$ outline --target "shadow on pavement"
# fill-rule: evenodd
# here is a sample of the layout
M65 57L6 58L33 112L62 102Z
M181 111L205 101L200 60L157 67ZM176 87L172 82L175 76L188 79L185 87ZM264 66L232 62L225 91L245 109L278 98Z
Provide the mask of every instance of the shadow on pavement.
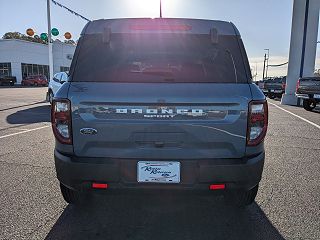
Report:
M7 108L1 109L0 108L0 112L3 111L11 110L12 109L25 107L39 104L44 103L46 103L46 101L41 101L39 102L35 102L27 104L25 104L17 106Z
M137 239L150 239L154 240L163 239L172 239L179 240L192 239L201 240L206 239L210 240L215 239L267 239L280 240L284 239L268 219L259 206L255 203L245 209L238 209L224 205L221 197L194 197L170 196L166 195L165 198L153 195L145 197L141 196L120 196L97 195L86 206L78 207L68 205L48 234L45 240L62 239L128 239L132 240Z
M20 85L13 85L15 86L7 85L0 85L0 89L3 88L13 88L11 89L18 88L47 88L47 86L23 86L19 84Z
M48 105L41 105L43 106L39 106L31 108L21 110L9 115L6 120L10 124L27 124L45 122L50 122L50 106Z

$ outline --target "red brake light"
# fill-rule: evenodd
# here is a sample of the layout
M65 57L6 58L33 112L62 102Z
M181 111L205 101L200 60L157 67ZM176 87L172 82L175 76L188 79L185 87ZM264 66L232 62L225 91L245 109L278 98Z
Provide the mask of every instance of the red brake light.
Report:
M71 108L70 101L66 99L62 99L60 100L55 100L52 102L51 115L51 120L53 132L56 138L60 143L67 144L72 144L72 138L71 117Z
M248 117L247 140L247 145L250 146L255 146L259 144L263 141L267 131L268 121L268 109L267 102L265 101L251 101L249 105Z
M139 24L141 25L132 25L130 29L133 30L166 30L171 31L189 31L193 28L189 25L178 25L160 24L143 24L145 25Z
M300 79L298 79L296 86L296 92L297 92L300 85Z

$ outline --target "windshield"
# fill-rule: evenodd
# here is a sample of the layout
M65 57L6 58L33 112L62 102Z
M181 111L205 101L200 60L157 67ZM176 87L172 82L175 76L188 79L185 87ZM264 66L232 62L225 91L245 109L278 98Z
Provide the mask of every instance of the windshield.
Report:
M207 82L224 83L247 82L244 66L238 44L235 36L223 36L219 37L219 44L212 44L209 35L181 34L132 34L112 34L111 43L103 43L101 35L97 34L85 35L81 37L79 54L76 61L75 71L71 81L123 82Z

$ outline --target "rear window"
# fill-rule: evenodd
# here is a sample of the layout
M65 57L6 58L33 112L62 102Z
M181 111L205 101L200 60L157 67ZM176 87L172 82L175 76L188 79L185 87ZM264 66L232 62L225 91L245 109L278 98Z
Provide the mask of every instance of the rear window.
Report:
M87 82L171 82L228 83L244 83L248 82L244 64L241 53L237 37L228 35L219 36L219 44L212 44L209 34L150 33L112 33L110 43L103 43L101 34L93 34L83 35L80 40L78 47L78 53L76 61L71 70L72 75L71 77L72 81Z

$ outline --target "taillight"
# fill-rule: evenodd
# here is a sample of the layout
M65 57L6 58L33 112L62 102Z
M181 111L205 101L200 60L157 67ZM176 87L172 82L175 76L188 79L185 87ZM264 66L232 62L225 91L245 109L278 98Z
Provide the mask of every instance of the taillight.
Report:
M296 86L296 92L297 92L300 86L300 79L298 79Z
M286 86L286 83L282 83L282 90L285 90Z
M72 139L71 118L71 108L70 101L66 99L62 99L60 100L54 100L52 104L51 113L51 120L53 132L56 138L60 143L67 144L72 144Z
M249 103L248 121L247 138L247 145L250 146L255 146L262 142L265 136L267 131L268 121L268 109L267 102L265 101L253 101Z

